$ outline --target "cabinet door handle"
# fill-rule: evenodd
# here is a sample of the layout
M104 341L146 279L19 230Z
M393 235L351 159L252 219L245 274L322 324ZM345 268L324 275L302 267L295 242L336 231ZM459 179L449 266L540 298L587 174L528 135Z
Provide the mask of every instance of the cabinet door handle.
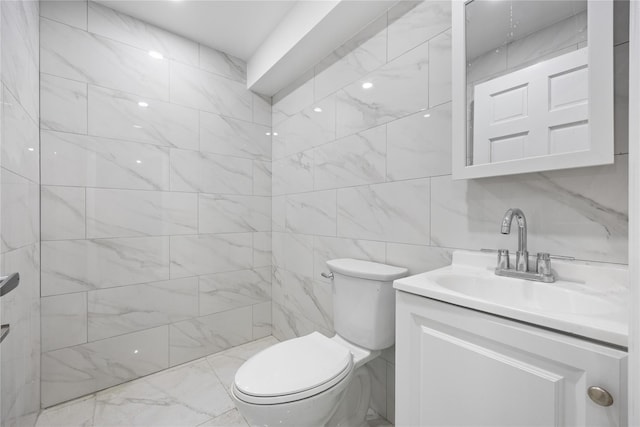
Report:
M587 393L591 400L595 403L601 406L607 407L612 405L614 401L613 397L611 395L608 391L603 388L595 386L588 387Z

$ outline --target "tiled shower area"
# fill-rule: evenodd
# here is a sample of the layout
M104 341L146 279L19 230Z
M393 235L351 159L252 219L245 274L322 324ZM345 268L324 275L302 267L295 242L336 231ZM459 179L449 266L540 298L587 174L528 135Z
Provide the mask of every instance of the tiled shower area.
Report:
M46 407L236 346L271 334L270 177L270 102L246 90L244 62L91 2L43 2L40 13L42 201L42 404ZM160 58L149 55L150 51L163 52Z

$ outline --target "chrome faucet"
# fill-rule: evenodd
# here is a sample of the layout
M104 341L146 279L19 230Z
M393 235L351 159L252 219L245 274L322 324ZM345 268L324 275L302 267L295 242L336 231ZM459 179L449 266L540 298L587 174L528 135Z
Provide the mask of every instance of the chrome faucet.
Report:
M512 221L515 217L518 227L518 249L516 253L516 271L529 272L528 263L527 238L527 225L524 213L518 208L509 208L503 216L501 227L501 233L505 235L510 234Z
M551 268L550 260L552 257L547 253L538 253L537 256L535 271L529 271L527 243L527 223L524 213L518 208L509 208L504 215L501 224L501 234L510 234L512 224L515 218L518 228L518 248L516 254L516 264L515 269L510 267L509 256L509 251L506 249L498 249L498 262L495 272L496 275L512 277L549 283L554 282L555 278Z

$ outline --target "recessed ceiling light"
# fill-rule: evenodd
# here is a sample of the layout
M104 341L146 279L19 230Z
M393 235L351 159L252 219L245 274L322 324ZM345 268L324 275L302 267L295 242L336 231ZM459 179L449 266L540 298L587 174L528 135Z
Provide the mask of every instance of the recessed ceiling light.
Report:
M137 124L135 124L134 123L133 128L140 129L142 128L142 126Z
M148 103L143 101L139 101L138 104L139 107L145 108L149 106L149 104Z
M315 112L319 113L323 111L322 108L318 107L316 107L312 110Z
M427 118L431 116L431 114L428 113L423 115L425 116L423 117Z
M141 164L143 162L140 160L136 160L137 165L138 164Z
M267 136L271 136L271 132L266 132L265 135Z
M278 136L278 133L277 132L273 132L273 136Z
M28 151L33 152L34 150L34 148L30 147L29 146Z
M373 83L371 82L365 82L362 84L362 88L365 89L369 89L373 87Z
M164 57L161 52L156 51L152 50L148 52L149 56L150 56L155 59L163 59Z

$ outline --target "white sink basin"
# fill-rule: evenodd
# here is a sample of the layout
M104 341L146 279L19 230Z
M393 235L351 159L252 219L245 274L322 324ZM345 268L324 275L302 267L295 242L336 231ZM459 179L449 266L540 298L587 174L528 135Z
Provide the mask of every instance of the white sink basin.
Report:
M455 251L451 266L394 281L394 287L399 290L498 315L625 347L628 345L628 289L626 285L628 278L627 267L607 264L589 264L554 260L552 266L558 280L551 284L498 276L493 273L496 259L494 255L474 252Z

